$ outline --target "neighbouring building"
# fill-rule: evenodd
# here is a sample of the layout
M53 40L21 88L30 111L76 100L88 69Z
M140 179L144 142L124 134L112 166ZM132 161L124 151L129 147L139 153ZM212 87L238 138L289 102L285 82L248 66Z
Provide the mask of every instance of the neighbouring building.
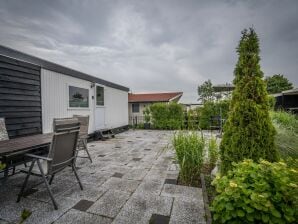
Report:
M52 128L53 118L60 118L71 117L74 115L90 115L89 134L102 129L115 129L128 126L128 96L129 88L74 70L16 50L0 45L0 117L4 117L9 136L11 138L27 135L53 132Z
M298 88L294 88L294 89L283 91L281 93L273 94L271 95L275 97L276 101L275 108L278 109L284 109L288 111L290 111L294 113L298 113Z
M129 93L128 96L128 101L129 107L128 105L130 123L137 120L138 123L143 122L143 113L144 109L154 103L162 102L165 103L174 102L178 102L183 94L183 92L165 92L163 93Z

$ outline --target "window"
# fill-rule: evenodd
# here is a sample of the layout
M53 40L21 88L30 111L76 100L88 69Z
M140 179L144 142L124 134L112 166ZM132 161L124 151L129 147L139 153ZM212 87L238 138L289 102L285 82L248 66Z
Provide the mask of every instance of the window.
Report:
M87 89L71 86L69 86L69 107L72 108L88 108L89 106L89 90Z
M135 113L139 113L139 103L133 103L132 106L132 112Z
M99 86L96 86L96 105L100 106L104 106L104 88Z

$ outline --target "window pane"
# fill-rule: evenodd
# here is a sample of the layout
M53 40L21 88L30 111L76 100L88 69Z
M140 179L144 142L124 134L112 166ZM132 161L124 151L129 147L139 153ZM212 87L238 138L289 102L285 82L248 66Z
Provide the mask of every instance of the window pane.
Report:
M139 103L136 103L132 104L132 112L135 113L139 113Z
M104 88L99 86L97 86L96 89L96 105L103 106L104 104Z
M89 106L89 90L87 89L71 86L69 86L69 107L77 107L88 108Z

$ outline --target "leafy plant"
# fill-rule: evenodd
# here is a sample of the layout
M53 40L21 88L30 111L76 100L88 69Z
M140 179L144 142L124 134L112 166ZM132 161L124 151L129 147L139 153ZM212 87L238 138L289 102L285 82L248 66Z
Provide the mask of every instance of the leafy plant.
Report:
M5 168L5 164L4 164L0 162L0 170L3 170Z
M202 85L199 85L197 89L199 97L200 100L204 103L208 101L209 101L213 100L214 96L214 92L213 87L211 81L212 80L207 80L209 81L205 81Z
M185 113L187 113L186 116L186 121L187 121L185 129L186 128L190 130L197 130L199 127L199 119L198 115L197 110L191 109L190 110Z
M219 157L219 152L218 145L216 141L216 138L212 137L211 138L208 143L208 161L211 168L212 169L214 168L216 164Z
M216 178L213 182L218 194L213 201L211 208L213 212L213 218L216 223L227 223L231 224L236 223L295 223L298 219L298 170L290 168L283 162L273 163L263 160L258 164L249 159L244 161L234 165L234 169L225 176Z
M153 126L158 129L181 129L183 126L183 122L184 118L183 114L183 110L182 106L176 103L171 103L167 104L163 103L155 103L150 106L150 108L152 119Z
M267 86L267 90L269 94L279 93L283 91L293 89L293 85L287 78L280 74L276 74L271 77L266 77L265 81L266 81Z
M146 123L150 123L151 115L150 116L150 111L149 107L146 107L143 111L145 122Z
M24 221L30 217L32 213L30 210L25 209L22 211L21 218L21 219L19 223L20 224L24 223Z
M239 58L234 73L235 76L234 81L235 88L232 94L232 98L231 102L229 115L224 127L224 132L220 147L221 163L221 171L223 174L232 169L232 163L241 161L246 158L251 159L256 162L261 158L265 159L271 162L278 160L279 156L274 141L276 131L269 116L269 107L268 96L265 83L263 79L263 73L260 68L259 45L259 40L254 30L251 28L248 30L244 29L237 51Z
M197 132L193 132L179 131L175 133L173 140L173 145L176 152L176 157L180 167L180 177L183 183L187 185L195 185L198 181L200 177L200 174L203 163L203 152L205 144L204 137Z
M215 102L211 102L211 101L204 103L203 107L197 109L197 111L199 118L199 127L202 129L209 129L210 127L210 120L211 116L217 116L221 114L222 118L226 119L228 115L230 100L220 100L222 101Z

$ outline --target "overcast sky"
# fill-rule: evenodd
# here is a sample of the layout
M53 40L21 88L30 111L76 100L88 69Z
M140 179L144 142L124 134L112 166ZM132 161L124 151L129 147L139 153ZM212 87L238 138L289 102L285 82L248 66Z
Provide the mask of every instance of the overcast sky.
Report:
M43 1L1 0L0 5L0 44L8 46L16 49L101 78L127 86L134 92L171 91L184 91L183 102L196 102L197 96L197 86L209 78L215 84L231 82L233 78L233 72L237 58L235 50L241 34L241 30L253 25L260 38L261 56L261 66L266 76L281 72L298 87L298 1L262 0L241 1L233 0L222 1L179 0L149 0L145 1L81 0L58 1L54 0Z

